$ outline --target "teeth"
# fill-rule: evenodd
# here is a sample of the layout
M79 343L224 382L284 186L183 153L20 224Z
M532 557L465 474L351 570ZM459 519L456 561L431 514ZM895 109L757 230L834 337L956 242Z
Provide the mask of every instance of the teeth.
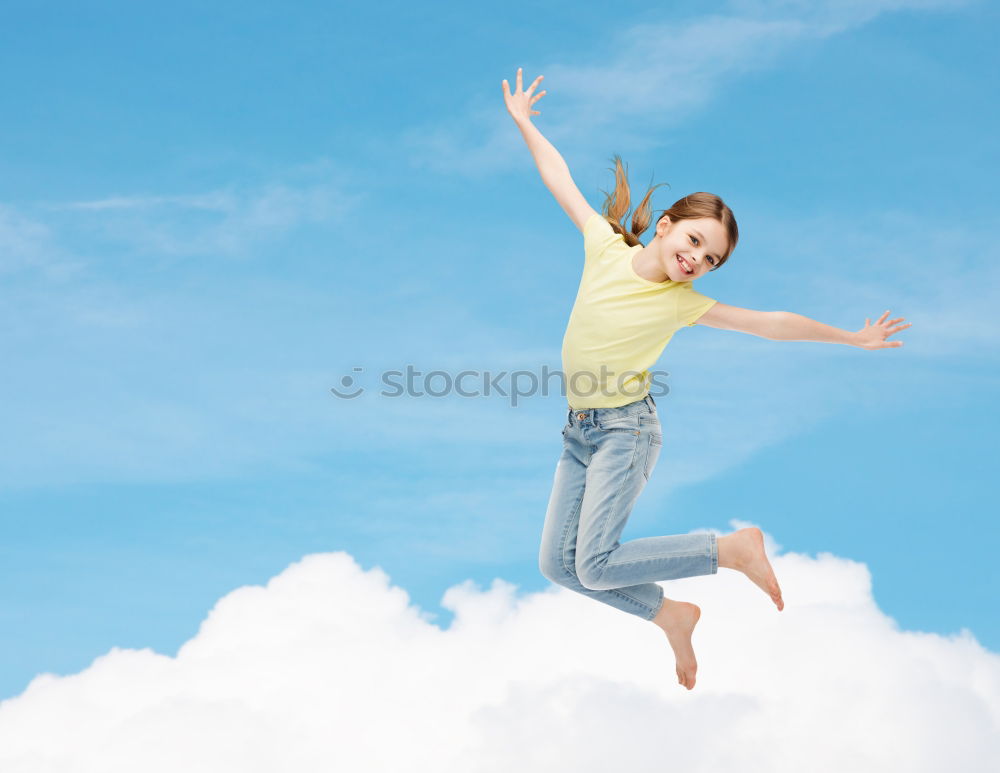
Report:
M688 265L681 256L678 255L677 257L680 264L683 270L688 274L693 273L693 269L687 268Z

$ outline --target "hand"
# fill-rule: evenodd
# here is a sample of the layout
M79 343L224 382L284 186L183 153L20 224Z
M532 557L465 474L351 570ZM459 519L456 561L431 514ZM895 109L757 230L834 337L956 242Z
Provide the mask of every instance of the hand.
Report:
M547 92L543 90L532 97L532 93L544 76L539 75L526 91L522 91L522 68L518 68L516 78L516 91L511 95L506 78L502 81L505 104L514 121L519 125L523 122L530 122L530 115L540 115L539 111L530 110L532 106Z
M855 332L856 340L856 345L866 349L876 349L902 346L904 342L898 341L888 342L884 339L893 334L911 326L911 323L892 328L894 324L902 322L903 318L885 321L890 312L886 310L873 326L870 319L866 318L865 328Z

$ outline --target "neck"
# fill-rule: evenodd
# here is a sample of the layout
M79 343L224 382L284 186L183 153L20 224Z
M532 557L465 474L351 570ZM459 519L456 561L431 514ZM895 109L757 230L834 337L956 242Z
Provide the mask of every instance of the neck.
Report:
M650 243L636 252L631 258L633 268L640 277L655 282L665 282L671 278L662 270L657 257L658 238L654 238Z

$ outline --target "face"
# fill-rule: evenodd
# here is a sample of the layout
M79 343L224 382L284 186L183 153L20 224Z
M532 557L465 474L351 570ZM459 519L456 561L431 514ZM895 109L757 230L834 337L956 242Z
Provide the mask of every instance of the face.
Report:
M728 237L725 229L719 221L712 218L701 218L671 222L668 217L664 217L656 224L656 232L659 243L658 255L661 266L671 280L678 282L695 280L719 264L728 247Z

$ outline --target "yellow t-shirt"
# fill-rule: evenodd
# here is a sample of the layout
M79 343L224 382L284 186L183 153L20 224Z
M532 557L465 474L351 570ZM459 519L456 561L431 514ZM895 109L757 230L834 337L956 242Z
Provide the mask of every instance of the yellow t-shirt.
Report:
M691 282L653 282L637 275L632 266L632 257L642 246L629 247L600 214L595 213L586 222L583 229L585 260L581 282L562 345L562 354L567 400L571 409L618 407L643 398L648 394L651 378L649 368L654 365L674 333L683 326L693 325L716 301L694 290Z

